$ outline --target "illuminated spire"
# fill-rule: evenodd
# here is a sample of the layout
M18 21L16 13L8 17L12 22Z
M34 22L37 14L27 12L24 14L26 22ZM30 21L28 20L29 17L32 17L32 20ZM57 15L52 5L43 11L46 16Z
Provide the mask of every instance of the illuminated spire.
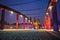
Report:
M36 19L34 16L34 21L35 23Z

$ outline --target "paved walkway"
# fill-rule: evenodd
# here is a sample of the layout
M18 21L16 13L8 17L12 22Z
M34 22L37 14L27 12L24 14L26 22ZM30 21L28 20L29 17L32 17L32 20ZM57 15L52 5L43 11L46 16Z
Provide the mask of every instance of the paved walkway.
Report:
M51 32L51 31L42 31L42 30L20 30L20 31L11 31L12 29L10 31L0 31L0 40L60 40L60 39L55 36L49 33L49 32ZM54 32L52 31L52 32Z
M53 31L53 29L48 30L46 29L2 29L4 30L0 30L1 31L25 31L23 30L32 31Z

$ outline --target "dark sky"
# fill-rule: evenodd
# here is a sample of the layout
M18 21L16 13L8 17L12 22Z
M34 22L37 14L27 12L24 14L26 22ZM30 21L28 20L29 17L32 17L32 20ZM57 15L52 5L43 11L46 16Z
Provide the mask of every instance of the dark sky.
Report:
M49 0L0 0L0 3L5 5L20 12L29 17L32 17L33 20L34 16L37 20L37 18L40 19L42 25L44 20L44 19L46 11L46 10ZM11 15L13 14L8 14L10 13L6 11L5 14L6 12L5 16L6 14L5 19L6 20L10 22L10 23L14 23L15 21L16 14ZM58 15L58 19L60 22L60 17L59 19L60 15L60 10L59 12L60 8L60 0L58 0L57 4L57 8L58 12L57 11ZM18 22L22 22L22 18L19 18L20 21ZM1 13L1 12L0 11L0 13ZM51 16L52 16L52 15L51 14Z

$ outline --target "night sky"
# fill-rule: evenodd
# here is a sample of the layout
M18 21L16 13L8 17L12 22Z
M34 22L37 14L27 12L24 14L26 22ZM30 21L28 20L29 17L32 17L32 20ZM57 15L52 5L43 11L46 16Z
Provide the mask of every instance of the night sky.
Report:
M43 23L46 12L46 10L49 0L0 0L0 3L5 5L20 12L27 16L28 17L32 17L33 20L34 16L37 20L37 18L40 19L42 25ZM15 20L16 14L10 14L10 13L6 11L5 14L6 12L5 16L6 14L5 19L6 20L8 21L6 22L15 23ZM60 22L60 0L58 0L57 5L57 7L58 19ZM19 19L20 20L19 23L23 22L22 21L22 18L20 16ZM1 18L1 10L0 12L0 20ZM52 15L51 13L51 17L52 19Z

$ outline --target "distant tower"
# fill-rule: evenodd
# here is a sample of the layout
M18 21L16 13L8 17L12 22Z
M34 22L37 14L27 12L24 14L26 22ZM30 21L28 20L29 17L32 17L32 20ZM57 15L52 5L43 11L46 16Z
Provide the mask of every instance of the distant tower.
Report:
M30 16L30 21L32 21L32 18Z
M34 20L33 24L35 29L38 29L39 27L39 25L40 23L38 18L37 20L34 16Z
M35 23L36 19L34 16L34 21Z

